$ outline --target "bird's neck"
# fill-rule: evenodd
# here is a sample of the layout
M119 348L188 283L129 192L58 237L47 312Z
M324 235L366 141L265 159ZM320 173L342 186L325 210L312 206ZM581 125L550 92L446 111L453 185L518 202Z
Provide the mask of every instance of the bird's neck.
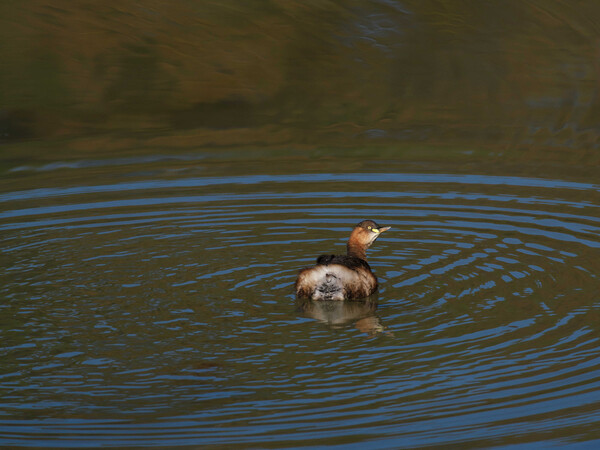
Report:
M366 261L366 253L367 247L361 244L355 242L349 241L347 244L347 255L350 256L356 257Z

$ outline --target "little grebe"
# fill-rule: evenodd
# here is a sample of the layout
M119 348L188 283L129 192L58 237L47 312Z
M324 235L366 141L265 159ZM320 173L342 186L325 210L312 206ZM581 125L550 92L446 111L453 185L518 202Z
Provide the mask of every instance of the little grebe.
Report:
M347 244L347 255L322 255L318 257L315 266L301 270L295 283L296 293L299 298L309 298L315 300L332 300L357 299L367 297L377 290L378 281L366 260L366 251L381 233L391 228L389 227L381 227L371 220L366 220L357 224L353 230Z

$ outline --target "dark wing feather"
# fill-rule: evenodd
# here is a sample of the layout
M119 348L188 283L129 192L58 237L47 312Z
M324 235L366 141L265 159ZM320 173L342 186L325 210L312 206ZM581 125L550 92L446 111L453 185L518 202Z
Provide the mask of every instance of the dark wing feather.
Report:
M317 258L317 264L326 265L333 264L337 264L342 265L351 269L363 267L371 271L369 264L364 260L360 258L354 256L342 255L322 255Z
M328 265L335 257L335 255L320 255L317 259L316 264Z

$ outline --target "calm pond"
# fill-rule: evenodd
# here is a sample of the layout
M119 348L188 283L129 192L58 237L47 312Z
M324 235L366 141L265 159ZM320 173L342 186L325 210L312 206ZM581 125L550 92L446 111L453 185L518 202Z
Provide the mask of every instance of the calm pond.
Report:
M189 1L174 2L173 10L147 10L136 5L78 8L59 1L54 8L11 6L14 18L15 48L2 50L15 64L3 79L13 87L5 96L0 171L0 447L149 447L286 448L290 447L399 448L428 446L485 447L597 447L600 443L600 221L599 94L591 55L596 44L582 45L596 30L591 9L574 11L561 3L506 2L506 8L461 6L452 13L435 2L374 2L349 8L325 1L315 17L298 2L274 2L265 13L232 1L199 11ZM379 292L362 302L313 302L296 300L293 285L297 273L324 253L343 253L352 226L365 218L391 227L369 250L369 262L380 280ZM185 68L188 43L205 56L204 97L179 109L194 93ZM106 58L99 29L120 30L110 38L131 36L129 25L146 37L119 50L131 57ZM46 59L15 51L18 46L43 49L48 41L61 50ZM515 35L520 26L537 19L543 33ZM307 57L323 44L328 50L314 60L315 71L305 73ZM40 62L30 79L16 76L26 72L26 58ZM513 15L517 22L493 28L491 18ZM86 80L85 61L95 64L96 84ZM187 32L207 27L215 42ZM153 66L161 76L136 85ZM266 79L248 69L258 57ZM373 95L364 87L370 72L375 74ZM53 39L30 40L41 29ZM329 41L310 34L328 28ZM347 65L359 57L362 73ZM171 60L160 54L163 42Z
M600 186L589 182L518 176L455 174L424 165L421 172L408 171L414 164L375 159L345 150L329 153L315 173L311 155L282 158L258 152L229 152L225 160L200 152L177 155L63 162L12 168L13 189L2 192L2 374L1 441L6 445L56 446L245 444L256 448L336 444L386 447L465 442L476 445L547 440L555 444L574 439L600 439L599 249L600 245ZM366 302L296 302L292 286L296 273L322 253L343 252L351 226L366 216L393 227L370 249L370 262L382 282L378 294ZM242 167L254 167L255 174L236 175ZM339 171L340 161L351 171Z

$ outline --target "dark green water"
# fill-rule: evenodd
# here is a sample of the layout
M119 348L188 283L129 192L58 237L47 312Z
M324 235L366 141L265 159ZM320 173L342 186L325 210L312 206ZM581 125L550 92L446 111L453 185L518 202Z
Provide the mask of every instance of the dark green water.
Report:
M600 184L540 177L452 174L421 162L420 171L405 171L413 164L330 150L318 171L310 168L319 155L288 156L230 151L225 159L192 149L186 154L63 162L14 167L0 197L2 241L2 408L0 440L6 445L65 446L239 445L277 447L338 444L389 447L458 443L484 446L535 441L557 444L599 440L600 403L599 312ZM292 286L297 271L323 252L342 251L352 225L365 216L393 226L370 251L370 261L381 280L380 293L367 302L302 304L295 301ZM253 174L236 174L264 159L270 163Z
M600 182L599 175L596 52L598 23L595 3L527 2L486 3L440 2L317 2L197 3L182 1L161 5L4 3L2 56L12 63L3 73L0 167L0 447L155 447L280 448L284 447L401 448L426 446L595 448L600 442ZM297 272L323 253L343 252L351 227L366 217L391 227L369 251L369 261L381 281L378 294L362 302L298 302L292 289Z

